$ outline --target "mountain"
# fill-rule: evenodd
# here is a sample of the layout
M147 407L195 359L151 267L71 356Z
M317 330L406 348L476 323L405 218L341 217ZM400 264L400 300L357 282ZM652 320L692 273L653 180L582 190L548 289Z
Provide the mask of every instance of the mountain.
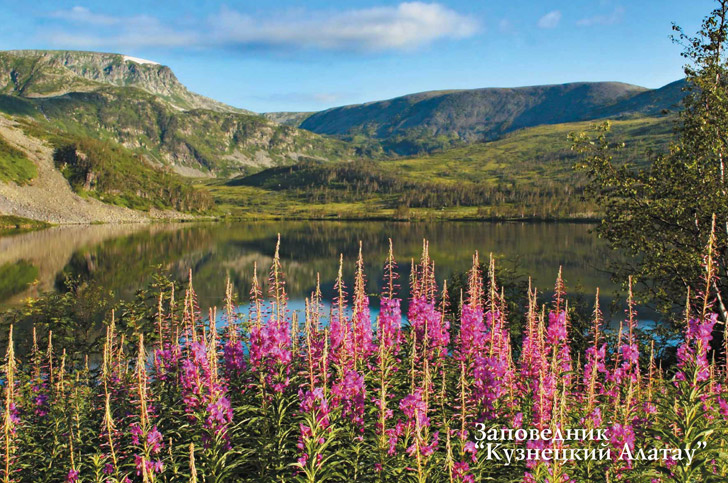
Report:
M222 112L253 113L245 110L236 108L192 92L180 83L170 68L152 61L117 54L71 51L18 50L0 52L0 93L32 98L43 97L55 97L74 92L91 92L108 85L119 87L135 87L146 91L165 101L178 110L207 109Z
M315 113L313 112L271 112L262 114L264 117L277 123L289 126L299 127L301 123Z
M169 68L158 64L117 54L65 51L0 51L0 111L13 116L29 117L49 130L53 129L113 141L141 155L148 164L166 167L186 176L228 176L296 162L302 159L334 160L349 157L350 148L344 143L292 127L280 125L261 116L220 103L191 92L180 83Z
M688 86L686 79L680 79L657 89L646 91L621 101L596 112L595 116L601 118L612 117L621 118L633 116L658 116L668 112L681 110L681 103L685 95L685 90Z
M386 150L400 155L408 155L453 147L474 142L490 141L516 130L534 126L556 124L612 117L622 118L629 115L661 115L662 111L674 109L683 96L684 81L678 81L662 88L654 90L618 82L588 82L513 88L489 88L465 90L432 91L408 95L388 100L338 107L315 113L268 113L267 116L321 134L331 135L352 141L375 140Z

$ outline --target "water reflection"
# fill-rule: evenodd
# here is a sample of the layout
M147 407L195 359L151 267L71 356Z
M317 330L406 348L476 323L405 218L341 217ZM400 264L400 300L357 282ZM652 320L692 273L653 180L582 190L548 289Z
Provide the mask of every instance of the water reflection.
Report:
M419 257L423 238L428 238L439 281L468 269L473 252L492 253L503 263L518 267L521 272L531 275L536 286L548 292L559 269L562 265L570 293L593 294L598 286L607 295L615 288L608 276L599 269L610 254L608 248L589 231L593 226L582 224L513 223L463 223L299 222L280 222L143 225L112 225L60 227L0 239L0 277L9 288L0 291L5 305L16 303L24 297L59 288L66 274L102 283L124 298L149 281L158 265L178 278L184 278L191 267L194 273L196 287L202 307L221 303L227 276L233 281L241 301L247 299L254 262L259 266L259 274L264 275L271 262L278 232L281 236L281 255L291 299L302 299L314 289L316 274L320 273L324 295L331 297L340 252L344 257L344 272L349 283L353 278L354 264L361 239L371 294L378 291L389 238L393 238L395 255L400 263L401 281L408 281L411 259ZM29 269L22 271L16 269L22 264ZM36 277L29 285L28 277Z

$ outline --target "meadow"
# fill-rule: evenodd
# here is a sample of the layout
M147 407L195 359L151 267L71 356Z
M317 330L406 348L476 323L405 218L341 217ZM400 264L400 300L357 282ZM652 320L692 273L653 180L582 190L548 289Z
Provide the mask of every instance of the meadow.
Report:
M552 300L543 303L529 286L523 331L514 334L511 309L496 279L495 261L483 264L477 252L459 297L448 297L446 282L439 287L428 243L423 242L421 259L413 261L409 280L400 280L392 248L384 260L378 317L371 313L365 263L360 250L352 281L345 279L341 259L330 312L325 313L318 286L307 299L304 316L291 313L278 245L266 278L253 269L248 310L242 311L229 281L223 306L201 313L191 272L183 293L165 284L157 286L150 321L137 311L111 312L101 328L100 351L77 354L55 341L52 321L9 332L2 378L4 403L0 476L3 481L66 482L382 481L457 482L725 481L728 476L728 366L725 333L722 344L713 338L723 330L710 293L717 273L711 236L705 252L705 292L687 294L682 338L677 343L677 363L663 368L660 348L639 328L632 296L618 330L606 326L597 301L589 328L582 333L572 322L572 312L560 273Z

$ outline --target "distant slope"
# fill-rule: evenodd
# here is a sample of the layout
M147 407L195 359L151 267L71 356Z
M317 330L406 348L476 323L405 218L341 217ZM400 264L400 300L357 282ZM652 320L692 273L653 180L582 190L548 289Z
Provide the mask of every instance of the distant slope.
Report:
M299 126L317 133L341 136L353 136L361 134L378 139L424 136L452 136L467 142L495 139L510 131L538 125L571 122L594 118L598 110L646 91L646 88L615 82L582 83L514 88L495 88L449 91L435 91L409 95L389 100L335 108L310 115Z
M277 123L298 128L307 118L311 116L315 112L270 112L261 114L266 118Z
M585 183L584 174L573 169L579 157L571 148L568 133L589 131L595 121L580 122L537 126L516 131L492 142L474 144L429 155L396 159L384 163L405 180L425 179L454 184L471 183L520 188L560 184L566 189L580 189ZM624 148L615 152L615 161L641 167L648 163L647 152L665 152L672 138L674 117L643 117L631 119L612 121L609 138L612 143L625 142Z
M646 91L627 99L625 99L615 104L596 111L594 116L599 118L610 117L623 117L643 115L644 116L655 116L663 114L666 112L674 112L681 109L681 103L686 94L685 90L688 86L686 79L682 79L666 85L658 89Z
M135 87L146 91L164 100L177 109L186 110L201 108L224 112L253 113L227 105L192 92L180 83L170 68L153 62L117 54L71 51L17 50L19 51L0 51L0 93L30 97L50 97L63 95L72 92L87 92L96 90L106 85L121 87Z

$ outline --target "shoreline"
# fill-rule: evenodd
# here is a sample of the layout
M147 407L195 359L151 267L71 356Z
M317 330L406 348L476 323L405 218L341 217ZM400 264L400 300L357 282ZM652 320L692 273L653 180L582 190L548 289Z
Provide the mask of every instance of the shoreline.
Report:
M231 217L224 217L168 218L150 218L137 220L77 222L73 221L52 223L9 215L0 215L0 236L10 235L40 230L57 226L90 226L115 224L132 225L158 225L182 223L186 224L201 223L226 223L288 221L343 222L381 222L404 223L442 223L446 222L483 223L548 223L595 224L600 222L602 218L598 217L582 217L578 216L566 217L486 217L482 218L474 217L439 217L420 216L404 218L381 216L372 216L358 217L354 216L328 217L311 217L276 215Z

